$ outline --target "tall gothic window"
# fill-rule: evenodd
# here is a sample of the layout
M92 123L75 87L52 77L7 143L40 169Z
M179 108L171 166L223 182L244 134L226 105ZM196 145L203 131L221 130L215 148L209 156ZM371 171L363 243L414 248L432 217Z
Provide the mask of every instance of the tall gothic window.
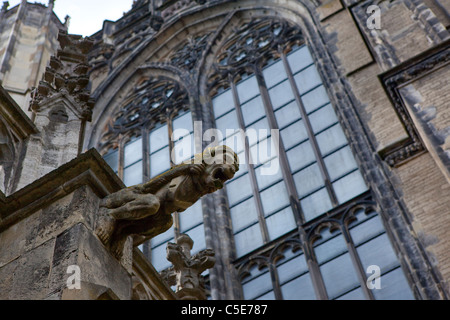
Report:
M412 298L412 295L376 210L370 201L370 194L358 167L309 50L300 32L283 20L255 19L235 29L234 36L223 44L218 54L209 82L216 126L223 134L223 143L234 147L243 164L234 178L226 186L237 257L236 266L239 270L245 299L312 299L317 298L342 299ZM366 281L372 269L380 271L381 278L392 280L381 289L372 290Z
M299 28L279 18L264 17L248 20L237 26L226 28L231 36L215 37L214 31L193 39L188 46L167 61L178 68L197 68L197 59L209 42L214 44L206 51L212 55L206 76L214 123L222 143L232 147L240 157L240 169L225 187L231 224L235 256L230 263L236 268L245 299L413 299L412 294L382 222L381 216L359 169L351 148L310 50ZM169 169L174 165L191 157L193 147L193 120L189 109L189 96L198 93L188 92L174 80L157 77L143 80L130 95L108 124L100 146L106 160L127 186L140 183ZM188 233L194 241L194 252L206 248L201 201L179 215L174 213L174 227L154 238L142 248L158 271L170 266L165 257L166 244L181 233Z

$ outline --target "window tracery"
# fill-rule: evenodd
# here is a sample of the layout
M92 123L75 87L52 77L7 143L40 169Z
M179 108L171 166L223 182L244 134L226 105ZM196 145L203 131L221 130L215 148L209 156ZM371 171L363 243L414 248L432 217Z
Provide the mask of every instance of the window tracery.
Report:
M166 61L181 69L188 70L193 70L202 56L205 49L208 43L208 40L212 33L208 32L209 33L194 36L190 37L179 45L177 47L168 57Z
M143 129L150 129L155 127L160 123L166 123L168 119L174 118L179 112L188 111L189 101L187 92L176 82L167 78L160 77L158 78L152 78L142 81L127 98L123 106L113 114L108 123L100 143L99 147L102 153L106 153L110 149L118 148L118 141L119 137L124 135L129 137L136 136L140 136Z

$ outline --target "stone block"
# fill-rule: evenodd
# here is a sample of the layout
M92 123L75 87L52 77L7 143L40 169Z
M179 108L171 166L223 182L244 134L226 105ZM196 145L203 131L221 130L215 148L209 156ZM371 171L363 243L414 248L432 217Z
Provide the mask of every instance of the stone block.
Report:
M52 263L52 272L50 276L50 292L60 294L61 299L85 299L96 298L108 291L111 297L115 297L127 300L131 299L131 275L123 267L106 249L101 243L99 239L83 224L79 223L58 236L55 243L54 257ZM75 266L79 269L80 281L80 289L75 288L71 289L67 282L71 285L70 278L73 274L68 266ZM94 296L98 293L97 297Z
M331 16L323 22L325 29L331 38L332 35L336 37L336 49L335 54L344 70L344 74L348 74L372 62L373 61L372 57L365 44L350 14L346 9Z

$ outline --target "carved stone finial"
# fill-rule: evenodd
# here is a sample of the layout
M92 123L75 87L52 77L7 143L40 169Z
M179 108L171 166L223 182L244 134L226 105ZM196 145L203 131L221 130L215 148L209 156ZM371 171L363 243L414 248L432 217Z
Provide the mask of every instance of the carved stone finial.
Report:
M205 290L202 276L201 275L204 271L213 267L215 263L215 254L213 250L209 249L203 250L191 257L191 251L193 247L193 241L187 234L182 234L177 238L176 243L168 243L167 248L167 258L173 265L164 275L165 278L169 280L169 285L176 285L176 293L179 298L183 300L205 300L206 298Z

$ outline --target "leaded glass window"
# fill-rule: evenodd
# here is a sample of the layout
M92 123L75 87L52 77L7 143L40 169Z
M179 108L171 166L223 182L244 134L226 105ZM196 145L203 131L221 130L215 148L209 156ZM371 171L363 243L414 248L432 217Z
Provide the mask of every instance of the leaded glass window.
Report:
M288 23L275 19L255 19L237 28L234 36L223 44L218 56L214 74L210 75L211 97L216 126L223 134L223 143L233 147L241 160L241 170L226 185L237 259L235 263L240 273L244 299L368 299L389 298L412 299L413 297L377 212L371 203L369 190L364 180L310 51L299 32L292 29ZM395 278L378 290L370 290L365 282L373 265L379 267L383 279Z
M236 268L244 299L414 299L382 221L382 214L372 200L371 193L360 171L345 130L340 121L340 114L333 104L313 53L299 28L286 20L267 16L263 18L243 19L240 24L235 18L220 38L211 29L200 36L191 35L188 46L177 54L168 55L165 62L196 75L199 60L206 63L204 79L210 100L196 96L199 92L188 92L176 81L162 77L143 79L111 119L100 145L105 160L128 186L151 178L192 157L194 148L193 123L189 100L202 102L202 117L212 112L211 125L220 131L220 142L233 148L240 158L240 169L225 187L227 210L231 223L231 235L227 234L234 246L229 263ZM165 252L167 243L181 233L188 233L194 241L193 253L206 248L204 217L200 200L180 215L175 213L173 227L154 238L142 248L158 271L169 267ZM382 287L370 290L367 280L374 266L379 269ZM210 237L223 235L209 233Z

